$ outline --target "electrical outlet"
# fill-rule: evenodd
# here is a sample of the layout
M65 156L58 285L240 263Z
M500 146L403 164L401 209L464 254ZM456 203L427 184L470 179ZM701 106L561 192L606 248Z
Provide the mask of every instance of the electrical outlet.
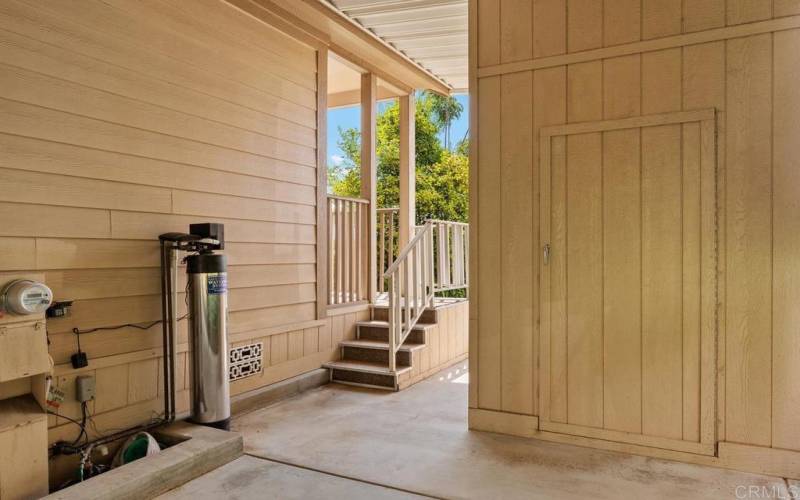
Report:
M80 402L87 402L95 398L95 377L91 375L83 375L76 377L76 399Z

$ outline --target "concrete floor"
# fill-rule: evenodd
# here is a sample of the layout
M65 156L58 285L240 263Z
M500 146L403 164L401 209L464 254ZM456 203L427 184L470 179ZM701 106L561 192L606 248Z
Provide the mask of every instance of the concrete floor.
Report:
M171 492L169 498L207 497L264 498L382 498L413 497L409 492L440 498L500 498L553 499L589 497L596 499L639 498L677 498L740 499L751 485L761 492L772 492L768 498L792 498L783 479L572 446L467 430L467 383L466 363L461 363L397 394L331 384L235 418L233 428L244 435L246 457ZM391 491L374 485L386 485Z
M391 489L278 463L263 459L248 456L244 456L159 497L161 500L173 499L213 500L224 499L261 499L306 500L315 499L392 500L412 498L425 498Z

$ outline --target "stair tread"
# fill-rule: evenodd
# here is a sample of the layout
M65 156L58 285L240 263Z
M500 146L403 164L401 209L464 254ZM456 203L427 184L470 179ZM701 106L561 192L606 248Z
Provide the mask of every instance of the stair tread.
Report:
M359 321L355 324L359 326L370 327L382 327L389 328L389 322L380 320L369 320L367 321ZM427 323L417 323L411 330L425 330L436 326L435 324Z
M339 361L332 361L323 364L323 367L331 369L359 371L384 375L390 375L394 374L390 370L387 364L363 361L345 360ZM411 366L398 366L395 374L399 375L407 371L411 370Z
M339 343L341 346L358 347L377 349L382 349L389 350L389 343L384 341L372 340L357 339L355 340L346 340ZM415 350L423 348L426 344L418 343L409 343L407 342L399 347L400 350L407 351Z

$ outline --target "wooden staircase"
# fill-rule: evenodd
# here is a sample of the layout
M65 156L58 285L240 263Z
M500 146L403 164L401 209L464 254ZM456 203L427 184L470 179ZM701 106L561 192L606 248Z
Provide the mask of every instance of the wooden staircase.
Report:
M388 307L384 305L373 305L371 309L372 320L356 323L356 339L339 342L342 360L325 363L324 367L329 369L331 382L376 388L395 391L399 389L399 378L411 370L415 359L414 353L426 347L428 339L428 331L437 325L437 310L433 308L426 308L419 320L395 355L397 368L393 374L389 367L389 336Z

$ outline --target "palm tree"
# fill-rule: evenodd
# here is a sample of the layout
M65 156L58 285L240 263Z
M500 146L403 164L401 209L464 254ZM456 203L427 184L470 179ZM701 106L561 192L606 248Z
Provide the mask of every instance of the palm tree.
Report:
M450 151L450 129L452 122L458 119L463 111L463 105L451 96L443 96L426 90L427 97L431 102L431 108L433 112L434 120L439 130L444 132L444 147Z

